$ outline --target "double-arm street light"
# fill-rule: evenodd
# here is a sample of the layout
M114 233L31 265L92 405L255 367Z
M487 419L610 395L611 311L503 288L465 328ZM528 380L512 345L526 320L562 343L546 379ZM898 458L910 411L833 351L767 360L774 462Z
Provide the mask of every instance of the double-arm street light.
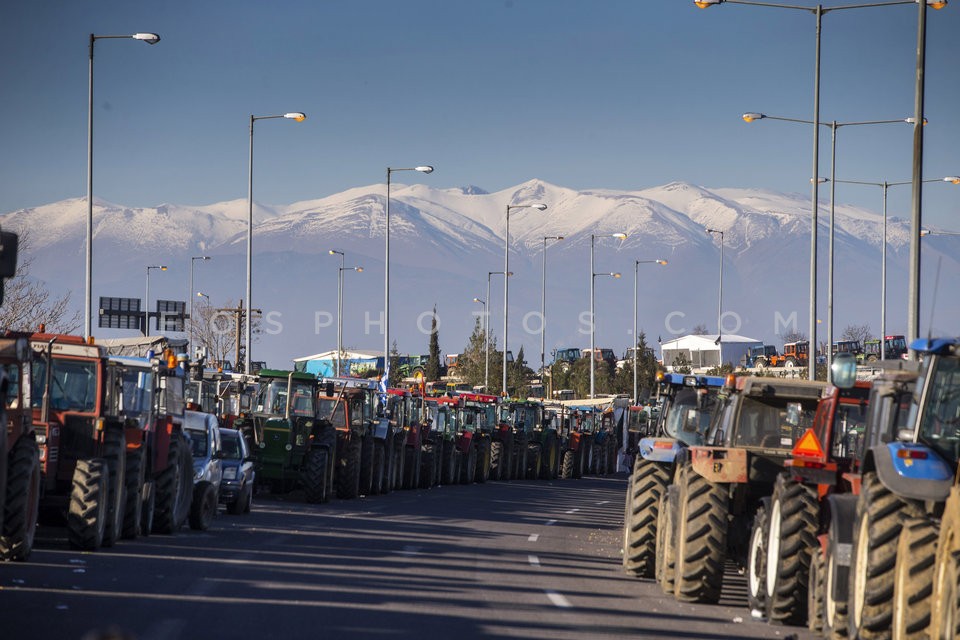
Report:
M416 167L402 168L387 167L386 174L385 226L385 264L384 315L384 364L382 380L385 388L389 385L390 365L390 323L389 319L390 309L390 227L391 177L393 172L414 171L430 175L434 170L434 166L421 165Z
M545 289L546 267L546 251L548 241L562 241L565 236L543 236L542 260L541 307L541 316L540 318L541 326L540 330L541 334L540 371L541 385L543 383L545 360L545 330L546 326L545 307Z
M718 303L718 325L717 323L718 333L717 344L720 344L722 333L722 301L723 279L723 261L724 239L724 231L719 229L707 228L706 231L709 234L718 234L720 237L720 255L719 278Z
M153 33L137 33L130 35L100 35L90 34L89 39L88 101L88 111L87 134L88 139L87 160L87 215L86 238L84 338L89 341L92 331L91 327L92 317L92 253L93 231L93 105L94 47L96 40L105 39L129 39L138 40L152 45L160 41L160 36Z
M162 265L157 265L155 266L146 266L146 283L144 316L145 320L144 327L144 336L149 338L149 319L150 281L150 271L155 270L166 271L168 266Z
M842 127L902 123L913 124L913 118L849 122L842 122L832 121L828 123L817 123L808 120L771 116L761 113L752 112L743 114L742 119L748 123L763 119L776 120L806 124L818 124L829 127L831 131L831 176L829 180L831 184L828 247L827 340L827 371L832 364L832 356L834 337L833 326L834 272L835 206L836 141L838 129ZM811 340L811 355L815 353L816 344ZM811 366L815 366L815 358L810 358ZM818 183L823 180L818 178L812 182Z
M194 321L193 316L194 280L194 265L197 260L206 261L211 260L210 256L197 256L191 258L188 295L188 302L189 308L188 313L190 325L189 335L191 349L193 346L193 325Z
M509 277L505 276L504 283L504 299L503 318L504 332L503 355L502 388L501 392L504 397L508 396L507 378L508 328L509 281ZM542 211L547 210L547 205L543 203L530 203L532 204L510 205L506 206L505 246L504 259L504 268L503 272L506 274L510 273L509 266L509 221L511 211L518 209L532 208Z
M291 112L278 115L260 116L250 115L249 130L248 194L247 248L246 263L246 296L247 308L245 326L245 338L244 373L250 374L250 364L252 360L252 314L254 308L252 302L252 246L253 224L253 209L254 127L255 121L270 119L287 119L301 122L307 118L303 112Z
M887 233L887 193L890 186L913 184L911 181L887 182L875 182L837 179L832 182L844 184L855 184L882 187L882 253L881 276L881 305L880 328L880 360L886 359L885 345L886 333L886 297L887 289L886 285ZM960 176L947 176L947 177L923 180L924 183L935 182L943 182L955 184L960 184ZM923 229L920 234L923 235Z
M819 172L818 161L819 157L820 111L821 31L823 15L832 11L889 6L905 4L919 4L921 16L925 16L926 5L939 9L946 5L946 0L924 0L926 4L920 4L923 0L891 0L887 2L854 4L825 8L819 4L814 7L744 0L694 0L695 5L702 9L726 3L796 10L813 13L816 22L815 39L813 134L813 157L811 177L812 199L812 218L810 252L810 294L809 327L811 354L815 353L815 347L817 340L817 232ZM918 47L918 86L922 87L922 47ZM810 356L808 373L809 379L814 380L816 371L816 358ZM915 136L919 138L922 149L922 128L915 124ZM922 106L921 96L921 108L917 109L916 118L921 118ZM922 41L922 25L918 42ZM917 165L917 152L915 147L914 156ZM921 26L925 21L921 17Z
M363 272L363 266L347 267L344 266L345 253L341 251L333 249L329 250L330 255L340 255L340 264L338 270L338 289L337 302L338 306L337 321L337 352L335 373L336 377L341 375L341 361L343 352L342 339L342 310L343 288L343 273L346 271Z
M595 362L596 358L595 335L595 303L594 299L595 279L598 275L603 276L609 276L615 278L620 278L621 274L616 272L598 273L594 272L594 247L596 238L614 238L622 241L626 239L626 234L622 233L599 235L591 233L590 250L590 320L590 397L592 400L595 396Z
M640 264L657 264L663 266L668 263L666 259L644 260L635 259L634 293L633 316L633 402L638 403L638 310L638 273Z

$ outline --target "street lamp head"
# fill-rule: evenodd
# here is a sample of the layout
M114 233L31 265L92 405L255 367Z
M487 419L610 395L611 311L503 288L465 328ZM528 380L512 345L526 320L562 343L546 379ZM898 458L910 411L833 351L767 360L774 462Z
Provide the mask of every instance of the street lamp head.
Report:
M960 176L948 176L942 179L946 182L950 182L956 185L956 184L960 184Z
M197 297L199 297L209 299L210 296L202 292L197 292Z
M926 0L926 4L936 10L939 10L943 8L948 4L947 0Z
M617 279L621 278L621 273L617 272L609 274L614 278Z
M904 122L910 124L915 124L916 122L916 118L914 117L909 117L904 119ZM928 122L927 118L923 118L922 122L923 126L927 126Z
M422 165L424 166L419 166L415 167L415 170L422 173L429 174L433 172L435 167L427 165Z
M706 228L705 231L708 233L718 233L722 234L723 232L722 230L710 228Z
M474 297L473 300L474 302L482 304L486 304L484 300L477 297Z
M343 256L344 252L338 250L332 249L328 250L329 255L339 255Z
M920 234L918 234L922 237L926 236L931 235L932 232L929 229L925 228L921 228L920 230Z
M756 112L743 113L742 118L745 122L750 123L756 120L762 119L766 117L764 114Z
M564 240L564 236L557 236L555 239L559 241L560 241ZM960 180L959 178L958 180Z
M830 181L830 179L826 177L820 177L816 179L817 184L822 184ZM812 177L810 180L811 184L812 182L813 184L814 180Z
M137 33L130 36L134 39L146 42L146 43L151 45L155 44L160 41L160 37L158 34L150 33Z
M664 259L660 259L656 260L656 263L662 266L667 265L668 263L668 261Z
M615 233L610 236L611 237L615 239L621 240L625 240L627 238L627 234L621 232L619 233Z
M283 117L287 119L291 119L297 122L301 122L306 119L306 115L301 112L292 112L286 113Z
M721 4L724 0L694 0L695 4L698 8L705 9L713 5Z
M358 267L354 267L354 270L359 273L362 272L363 272L364 268L361 266L356 266Z
M536 209L540 211L544 211L548 208L546 204L542 203L535 203L529 206Z

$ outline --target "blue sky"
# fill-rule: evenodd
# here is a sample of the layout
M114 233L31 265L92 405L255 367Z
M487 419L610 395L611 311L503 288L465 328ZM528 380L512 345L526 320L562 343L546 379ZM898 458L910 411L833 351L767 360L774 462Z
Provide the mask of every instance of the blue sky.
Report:
M247 197L248 116L305 111L307 122L267 121L256 124L255 199L266 204L285 204L383 181L386 166L436 165L434 175L416 177L440 188L474 184L493 192L535 177L568 187L638 189L681 180L709 187L755 187L809 195L812 143L809 125L767 121L746 125L739 117L746 110L802 119L812 118L814 21L812 13L728 4L699 11L690 0L203 0L63 2L9 0L0 11L0 87L0 213L86 194L87 36L155 31L163 38L155 47L131 40L98 40L95 63L95 196L125 205L204 204ZM900 118L913 115L917 9L914 5L837 11L823 17L821 118L843 122ZM960 174L960 71L960 6L960 1L928 15L925 177ZM838 137L838 179L909 181L913 128L898 124L842 128ZM925 223L960 230L960 187L935 183L924 190ZM837 200L880 210L880 189L838 184ZM890 189L890 214L909 216L909 187ZM820 173L829 173L829 131L823 131Z

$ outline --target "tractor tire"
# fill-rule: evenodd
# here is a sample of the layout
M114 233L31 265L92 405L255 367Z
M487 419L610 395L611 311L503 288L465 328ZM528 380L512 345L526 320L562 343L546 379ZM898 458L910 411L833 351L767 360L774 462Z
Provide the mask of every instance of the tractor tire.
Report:
M326 449L315 448L308 451L304 463L300 479L304 489L306 503L322 503L328 495L327 485L329 453ZM235 504L241 504L241 496L239 495Z
M548 434L542 456L541 467L539 474L539 478L546 480L551 480L556 479L558 474L559 452L559 442L555 434L551 432Z
M937 591L938 597L934 607L931 637L937 640L953 640L960 637L960 557L955 552L942 557L942 566L938 568L938 582Z
M126 444L124 431L120 429L110 429L104 434L103 457L107 464L109 476L108 491L108 511L102 546L111 547L122 536L126 504Z
M420 487L429 488L435 486L436 482L435 470L436 466L434 444L425 444L424 449L421 453L420 482Z
M818 544L812 551L808 576L807 595L807 629L816 634L822 634L824 627L824 585L825 563L822 551Z
M928 633L931 622L931 613L938 532L936 525L927 518L912 518L904 523L898 542L894 572L893 613L892 631L894 640L916 640L929 637Z
M677 541L676 518L679 506L679 494L676 486L671 485L662 492L659 500L656 531L655 577L662 590L668 594L673 595L676 588L676 563Z
M342 448L343 452L342 457L338 459L336 486L337 498L342 499L357 499L360 494L360 480L362 443L360 438L353 436L345 444Z
M126 484L123 523L121 532L121 536L125 539L134 539L141 535L143 515L143 489L145 480L144 447L130 450L126 454L126 465L125 474Z
M516 456L515 444L512 433L503 440L503 448L501 458L501 471L500 480L511 481L516 477L513 472Z
M677 552L675 597L680 601L716 604L721 595L726 549L728 518L728 497L725 485L711 483L695 472L690 464L685 464L679 472L679 515L677 523Z
M528 443L526 437L522 437L513 441L511 449L512 453L511 478L518 480L525 480L527 475Z
M763 356L759 356L755 358L753 364L754 368L765 368L768 364L767 359Z
M147 538L152 532L154 519L155 507L156 483L151 480L145 480L140 497L141 503L141 512L140 535Z
M384 495L390 492L389 483L386 446L385 442L375 440L373 446L373 477L370 495Z
M503 476L504 451L503 442L498 440L493 440L490 444L491 457L490 472L490 479L495 480L500 480L505 479Z
M444 485L451 485L456 483L458 479L457 473L458 469L457 458L457 449L452 441L444 441L442 447L442 452L441 483Z
M227 512L232 515L241 515L245 513L249 513L251 508L253 493L253 489L251 485L247 483L241 490L236 501L228 506ZM327 499L329 499L329 492L327 495Z
M414 490L419 488L421 457L421 447L418 445L414 447L404 446L405 466L403 489Z
M796 367L797 363L796 359L792 357L787 357L784 362L784 366L785 368L792 369Z
M479 483L484 483L488 481L490 477L491 458L490 441L482 438L478 444L478 452L476 466L475 481Z
M754 516L748 547L746 572L747 586L747 602L752 614L755 610L758 615L765 615L767 604L766 577L767 547L769 540L769 512L770 508L769 499L762 499Z
M471 442L469 449L469 453L465 455L461 453L461 467L459 477L461 484L473 484L475 479L477 462L477 449Z
M29 434L17 441L9 453L7 470L8 478L4 507L2 535L0 539L0 559L7 561L26 561L32 551L37 526L41 485L41 473L38 446L34 437Z
M861 490L857 504L852 548L848 608L848 626L850 637L871 640L890 637L892 618L894 582L894 572L898 539L904 522L910 517L922 515L916 505L901 498L889 491L880 481L875 472L868 472L862 475Z
M105 528L108 514L109 472L106 461L99 459L78 460L74 471L67 522L68 540L71 548L91 551L99 549L103 542Z
M218 502L217 492L214 486L208 481L203 481L195 486L194 493L189 516L189 525L191 529L199 531L204 531L208 530L212 523L216 514Z
M807 590L811 551L817 547L817 531L819 523L819 507L816 488L791 480L786 474L780 474L775 482L771 502L767 548L766 581L767 603L766 616L770 622L779 624L800 625L807 620Z
M657 529L661 498L670 483L669 466L646 460L638 456L629 484L626 501L624 532L623 565L625 571L638 577L651 578L655 576L655 569L657 549Z
M362 439L361 450L360 470L359 491L360 495L372 495L374 489L375 463L375 439L371 434Z
M574 478L576 458L576 452L569 449L563 452L560 470L560 479L570 479Z
M171 439L168 454L168 466L158 474L154 487L155 504L152 533L173 534L179 529L180 523L177 516L181 510L180 503L181 499L180 480L182 475L180 467L182 462L180 451L186 444L179 437Z
M537 480L539 477L542 458L542 451L540 443L528 445L526 458L527 462L524 477L531 480Z
M834 526L827 531L827 543L825 560L823 636L832 640L841 640L847 637L848 629L848 616L849 566L843 568L838 557L839 551L839 534ZM835 597L836 590L841 587L846 587L846 591ZM849 557L849 551L845 554Z

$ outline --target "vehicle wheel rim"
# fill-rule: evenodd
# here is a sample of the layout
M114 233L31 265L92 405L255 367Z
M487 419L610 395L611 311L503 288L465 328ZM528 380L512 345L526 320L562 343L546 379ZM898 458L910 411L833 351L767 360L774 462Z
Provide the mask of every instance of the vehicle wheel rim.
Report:
M779 501L775 501L772 506L770 518L766 568L766 587L768 596L773 594L775 589L780 550L781 511Z
M760 562L763 553L762 542L762 528L756 528L751 537L748 561L748 583L749 593L756 598L759 594L761 582L763 578L760 571Z
M861 521L858 535L858 539L856 553L856 571L854 572L853 591L854 598L852 615L855 627L859 628L861 619L863 601L864 597L867 568L867 554L869 525L868 518L864 517Z

